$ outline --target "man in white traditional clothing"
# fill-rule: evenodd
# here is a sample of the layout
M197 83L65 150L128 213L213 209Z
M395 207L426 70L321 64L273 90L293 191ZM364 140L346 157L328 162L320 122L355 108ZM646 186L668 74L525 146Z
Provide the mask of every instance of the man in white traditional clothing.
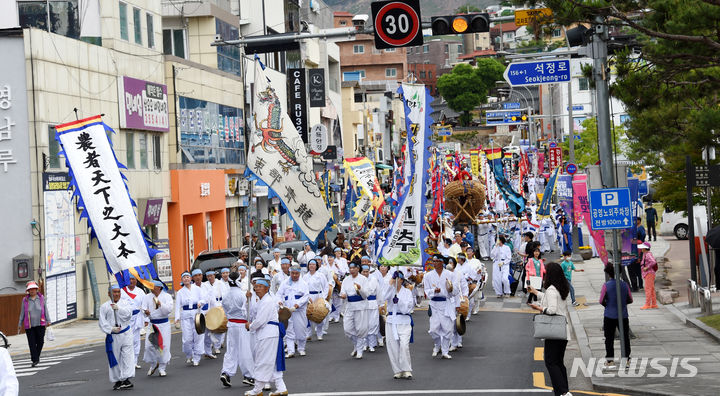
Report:
M0 337L3 343L0 347L0 395L7 396L17 396L19 393L19 384L12 360L8 351L9 346L6 336L0 332Z
M455 306L452 300L453 295L457 293L456 285L453 282L453 274L449 271L444 271L444 261L443 257L439 255L434 255L433 260L434 270L426 273L423 279L424 288L429 300L429 304L431 312L429 327L429 332L434 341L434 345L432 356L435 357L440 351L443 359L451 359L449 353L450 345L455 319Z
M211 302L209 307L222 306L223 292L222 282L216 280L216 272L211 270L206 272L207 281L202 283L203 288L207 297ZM204 342L205 346L205 352L208 357L215 356L220 353L220 349L223 343L225 337L225 333L216 333L206 329Z
M239 282L241 282L240 275L236 272L229 275L229 289L223 299L222 306L228 319L226 343L227 349L224 355L222 371L220 378L223 385L227 387L231 387L231 379L236 373L239 366L243 377L243 384L254 385L253 374L254 364L251 334L246 328L248 313L248 297L253 294L243 292Z
M332 281L330 286L333 290L331 302L331 310L328 316L328 323L331 322L339 323L340 319L340 315L344 310L345 300L340 298L340 292L339 288L336 288L335 275L341 283L342 281L349 271L346 259L342 257L342 250L337 246L334 250L335 258L331 260L328 260L328 267L331 272L330 276Z
M340 294L340 298L347 301L345 305L345 311L343 317L343 324L345 335L353 342L353 350L350 355L358 359L362 359L368 327L368 321L366 317L367 302L366 299L368 295L367 289L367 278L363 276L359 273L360 269L358 262L351 262L349 265L350 274L343 280Z
M466 265L470 265L470 270L466 272L469 274L468 278L472 279L471 283L475 283L476 287L474 293L470 299L471 314L476 314L479 312L480 302L485 300L484 292L484 288L486 277L486 266L479 259L475 258L473 247L468 247L466 250L466 255L468 260Z
M301 269L300 265L296 264L290 267L290 278L284 281L278 290L276 296L280 303L289 309L292 313L288 323L288 327L286 331L286 338L287 358L294 358L297 345L297 351L300 356L306 356L305 345L306 347L307 327L308 322L306 311L309 295L308 285L301 277ZM317 261L313 258L312 260L316 263Z
M493 286L495 293L498 298L502 298L504 293L505 297L510 295L509 272L512 254L509 247L504 243L506 242L505 237L501 235L498 237L498 241L491 253L491 257L493 261Z
M308 271L302 278L308 286L309 294L309 304L320 299L324 300L327 298L329 285L328 278L324 271L318 270L320 260L315 258L308 261ZM312 338L312 333L315 332L318 341L323 340L324 330L324 325L327 320L327 315L325 319L322 323L309 322L310 326L308 333L308 338ZM333 256L327 256L332 262ZM326 269L326 264L321 267Z
M463 299L468 297L469 293L468 282L463 268L454 268L449 264L446 269L450 270L453 274L453 284L459 286L457 290L459 292L454 295L452 299L457 313L458 311ZM453 326L452 336L449 351L452 352L463 347L462 342L462 336L457 331L457 327ZM464 253L459 253L460 255L464 256Z
M369 352L375 352L375 349L378 345L378 339L381 339L379 332L379 315L377 298L379 291L379 285L376 276L370 274L370 266L365 264L361 265L361 274L367 278L367 301L366 316L368 323L368 329L365 344ZM368 262L370 261L368 257Z
M144 327L147 321L142 311L142 302L145 296L145 292L141 288L137 287L137 279L131 273L130 278L129 285L122 288L122 298L127 300L132 309L131 331L132 335L135 360L134 365L136 369L142 368L138 364L138 360L141 347L141 331Z
M488 244L487 240L489 236L490 225L486 223L479 223L478 226L478 232L477 245L479 250L479 254L482 259L486 259L489 258L489 253ZM486 215L482 215L479 220L483 221L486 220Z
M135 362L131 326L134 319L132 313L133 308L127 300L122 299L121 288L114 284L109 287L109 294L110 299L100 306L98 322L100 329L106 334L105 347L109 364L109 378L114 390L123 389L130 389L134 387L129 379L135 377Z
M147 375L151 376L158 370L160 378L166 376L166 368L171 356L171 327L169 321L169 315L173 310L173 298L168 293L164 291L164 285L160 280L155 280L153 290L143 298L142 305L142 309L145 315L149 319L150 329L146 334L144 358L145 362L151 364Z
M281 270L273 275L272 275L270 294L277 295L278 290L285 281L290 278L290 273L291 261L287 258L281 258Z
M316 253L311 250L311 246L309 242L304 242L304 248L302 252L298 254L297 260L303 272L307 272L307 264L308 260L316 257Z
M228 268L222 268L220 272L221 273L221 277L218 281L221 289L221 293L224 299L225 294L229 291L229 281L230 269Z
M181 276L183 287L176 293L175 316L175 324L180 323L182 332L182 349L186 356L186 363L197 367L204 352L204 334L197 334L194 320L196 313L200 312L201 307L206 303L203 296L202 289L191 282L191 274L185 271ZM197 269L192 272L198 271L202 274L201 270Z
M409 348L409 344L413 342L413 320L412 315L414 304L414 299L411 291L403 286L404 276L401 271L395 270L392 274L388 273L391 279L384 291L383 300L387 301L387 316L385 325L386 345L388 354L395 379L403 378L408 379L412 379L412 374L411 357Z
M254 366L253 370L255 382L253 390L245 392L245 396L262 396L265 385L275 384L276 391L269 396L276 396L289 395L283 379L283 373L285 366L282 341L285 331L283 326L278 321L278 300L268 293L270 284L266 278L256 278L254 286L254 290L257 297L257 301L251 311L250 323L245 324L246 328L254 335Z
M273 259L268 262L268 269L271 275L272 274L273 274L281 271L281 250L278 248L274 248L273 251Z

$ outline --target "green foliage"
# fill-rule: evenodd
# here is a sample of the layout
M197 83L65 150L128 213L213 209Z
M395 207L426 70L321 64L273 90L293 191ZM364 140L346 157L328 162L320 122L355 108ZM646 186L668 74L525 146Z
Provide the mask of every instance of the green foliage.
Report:
M595 164L599 161L598 148L598 141L597 124L595 118L585 119L582 125L584 129L580 134L580 140L575 140L574 146L575 154L575 162L580 170L589 165ZM615 126L613 139L616 145L616 154L620 155L625 153L625 132L624 128L620 126ZM559 145L563 148L563 158L569 158L569 139Z
M462 14L476 12L481 12L482 10L478 7L469 3L466 4L466 5L458 7L455 11L455 14Z
M505 9L507 10L502 11L501 16L507 16L514 15L514 11L509 9Z
M544 4L553 9L556 23L593 22L598 16L607 18L608 24L620 26L623 33L637 34L637 40L642 46L642 53L638 58L627 51L620 52L614 59L618 77L611 87L611 94L623 102L630 118L627 128L628 147L627 153L628 158L648 167L652 184L656 191L655 198L661 200L670 210L683 210L686 206L686 180L685 157L690 156L694 164L701 165L701 149L709 145L717 146L720 135L720 12L720 2L713 0L594 0L590 1L572 0L545 0ZM694 199L696 204L705 202L704 190L696 189ZM634 20L630 15L643 17Z
M495 86L495 81L501 80L506 67L496 59L488 58L478 58L476 67L466 64L459 64L454 67L452 72L444 74L438 79L437 84L438 89L443 98L447 101L450 108L461 113L460 124L467 127L472 119L470 112L477 106L486 102L489 89Z

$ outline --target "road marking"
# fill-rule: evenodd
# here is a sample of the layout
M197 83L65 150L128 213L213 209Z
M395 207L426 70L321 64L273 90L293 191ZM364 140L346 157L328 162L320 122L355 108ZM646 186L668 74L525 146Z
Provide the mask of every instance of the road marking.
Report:
M499 393L526 394L524 393L549 393L549 390L545 389L534 389L530 388L528 389L464 389L442 390L399 390L377 391L326 392L308 393L293 393L294 396L351 396L374 395L405 395L428 394L483 394L490 393L494 394Z
M40 367L56 365L62 363L58 361L55 362L44 362L40 363L35 367ZM19 369L32 368L31 363L26 363L28 364L15 364L14 367L16 370Z
M63 355L53 356L45 358L33 368L31 365L32 363L30 359L21 359L13 361L13 364L17 377L31 376L38 373L39 371L47 369L55 365L62 363L66 361L92 352L90 349L85 351L74 352Z
M553 389L545 384L545 379L544 374L543 372L534 372L532 373L533 379L533 386L537 388L546 389Z
M544 359L544 347L535 347L534 352L534 360L537 361L543 361Z
M552 387L547 386L545 382L544 372L533 372L533 386L538 388L552 390ZM606 393L589 391L581 390L571 390L570 392L573 394L582 394L600 396L628 396L630 395L615 393Z
M16 373L23 373L32 372L30 373L36 372L42 370L48 369L50 367L48 366L44 367L36 366L38 367L31 368L27 368L15 369Z
M521 313L526 313L530 314L532 313L536 313L538 312L533 309L517 308L488 308L482 307L478 309L478 311L483 312L500 312Z

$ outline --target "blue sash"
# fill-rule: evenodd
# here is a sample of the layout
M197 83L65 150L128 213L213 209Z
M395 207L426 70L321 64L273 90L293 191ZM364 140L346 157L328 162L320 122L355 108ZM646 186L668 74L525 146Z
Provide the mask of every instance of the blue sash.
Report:
M184 305L182 306L183 310L190 310L197 309L197 304L193 304L191 305Z
M431 298L431 301L445 301L447 300L446 297L438 296L436 296Z
M283 339L286 333L284 325L282 323L274 321L269 321L268 324L278 326L279 334L277 351L276 356L276 371L285 371L285 365L284 344Z
M295 300L296 299L298 299L302 298L303 295L294 295ZM286 302L289 298L289 296L286 296L284 298Z
M397 313L397 315L405 315L410 317L411 321L411 332L410 341L408 342L413 343L414 341L414 322L413 317L411 314ZM393 315L393 312L388 312L388 315Z
M106 335L105 344L105 348L109 363L110 368L115 367L118 363L114 355L112 348L113 338L112 339L112 333ZM127 331L130 327L129 326L115 334L121 334Z
M209 304L206 304L202 306L201 309L202 310L208 310L209 306Z
M165 318L161 319L150 319L150 323L155 324L161 324L166 323L170 320L168 318Z
M356 302L363 301L363 300L362 296L358 295L353 295L351 296L347 296L348 303L349 302Z
M132 314L133 316L139 314L140 312L140 310L138 309L134 310L133 309Z
M319 291L310 291L309 294L313 295L318 294L321 292Z
M370 301L376 300L378 298L374 295L371 295L367 297L367 300Z

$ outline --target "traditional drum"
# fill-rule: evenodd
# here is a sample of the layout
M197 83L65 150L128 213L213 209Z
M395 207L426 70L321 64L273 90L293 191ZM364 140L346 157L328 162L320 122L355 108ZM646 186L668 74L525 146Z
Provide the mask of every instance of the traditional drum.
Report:
M205 316L205 321L207 329L212 332L217 333L225 333L227 330L227 324L228 320L222 307L217 305L216 307L210 308Z
M459 313L456 315L456 319L455 324L456 330L459 335L464 335L466 331L466 317Z
M462 315L466 317L468 316L469 310L469 301L468 297L462 296L458 312Z
M474 223L476 216L484 209L486 200L485 189L482 182L478 180L457 180L448 183L444 190L445 202L446 209L453 214L455 223Z
M477 284L475 283L469 283L468 286L469 292L469 296L474 296L474 292L477 287Z
M308 303L306 313L309 320L315 323L322 323L325 318L329 312L329 310L326 304L326 300L319 298L314 301Z
M284 326L286 329L288 326L288 321L293 313L286 307L281 307L278 312L278 319Z

